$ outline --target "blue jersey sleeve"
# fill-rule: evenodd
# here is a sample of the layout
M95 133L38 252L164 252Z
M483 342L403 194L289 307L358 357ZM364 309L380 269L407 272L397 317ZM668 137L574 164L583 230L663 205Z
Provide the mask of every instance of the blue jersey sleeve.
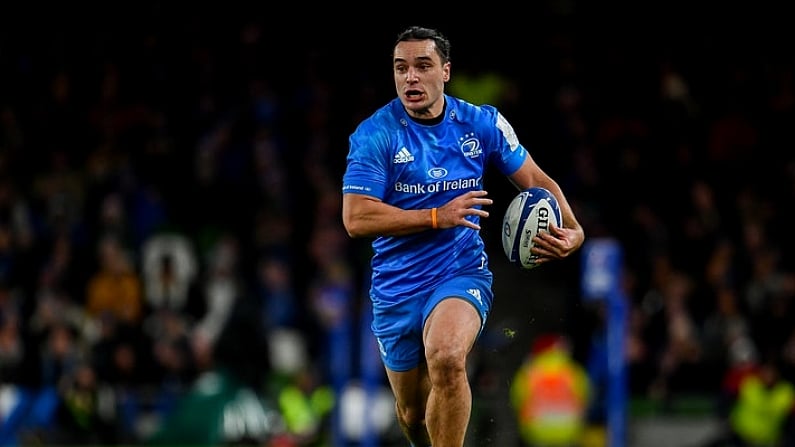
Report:
M343 177L342 192L364 194L383 200L388 176L387 153L388 147L386 135L379 127L373 125L372 121L368 120L362 123L349 137L349 152L347 158L347 168Z
M488 133L492 138L491 143L490 162L504 175L509 176L518 170L524 161L528 153L525 147L521 145L513 128L506 118L493 106L485 105L480 108L491 117L488 121Z

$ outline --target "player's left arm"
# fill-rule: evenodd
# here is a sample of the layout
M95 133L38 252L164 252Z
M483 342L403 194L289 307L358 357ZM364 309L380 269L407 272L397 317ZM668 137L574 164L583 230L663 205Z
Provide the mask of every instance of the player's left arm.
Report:
M570 255L578 249L584 242L585 237L583 228L578 221L565 195L557 182L546 173L533 159L528 153L520 168L509 176L509 180L521 191L530 187L543 187L553 193L559 204L563 223L562 227L551 225L548 233L542 232L534 238L535 247L531 251L540 257L535 263L541 263L556 259L562 259Z

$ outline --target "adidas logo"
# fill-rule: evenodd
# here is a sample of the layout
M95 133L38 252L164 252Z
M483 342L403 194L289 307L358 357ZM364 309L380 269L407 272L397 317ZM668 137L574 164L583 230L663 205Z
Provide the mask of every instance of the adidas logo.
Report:
M397 151L399 152L395 155L393 163L397 164L400 163L405 163L410 162L414 160L414 156L404 147Z
M483 303L481 295L480 290L476 289L468 289L467 292L471 295L482 305Z

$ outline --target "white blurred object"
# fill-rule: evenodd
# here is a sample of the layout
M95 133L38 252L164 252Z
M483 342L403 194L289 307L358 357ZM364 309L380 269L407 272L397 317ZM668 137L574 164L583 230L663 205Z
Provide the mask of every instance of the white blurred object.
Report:
M304 370L308 367L309 363L305 340L300 332L292 329L282 328L278 328L268 332L269 355L271 366L275 372L292 375Z
M197 260L190 241L185 236L178 234L158 234L148 239L144 244L142 251L142 266L147 300L155 308L167 308L175 310L179 310L184 307L188 299L190 287L198 272Z
M377 386L369 396L360 383L351 383L344 388L339 403L341 429L345 437L354 441L360 441L367 432L368 424L372 433L378 436L386 434L396 423L394 400L390 390L383 386Z
M729 352L730 363L733 365L748 364L755 364L759 359L756 347L751 339L746 335L741 335L736 338L730 343Z

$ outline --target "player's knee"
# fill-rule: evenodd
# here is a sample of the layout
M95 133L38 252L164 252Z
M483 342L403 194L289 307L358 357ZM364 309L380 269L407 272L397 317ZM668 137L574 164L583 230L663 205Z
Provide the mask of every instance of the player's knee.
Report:
M449 380L459 375L465 374L466 370L466 359L467 351L452 345L435 348L429 348L426 353L429 372L433 378L435 377L442 380Z
M402 425L412 432L424 428L425 416L424 407L416 406L409 406L403 407L396 405L396 410L397 416Z

